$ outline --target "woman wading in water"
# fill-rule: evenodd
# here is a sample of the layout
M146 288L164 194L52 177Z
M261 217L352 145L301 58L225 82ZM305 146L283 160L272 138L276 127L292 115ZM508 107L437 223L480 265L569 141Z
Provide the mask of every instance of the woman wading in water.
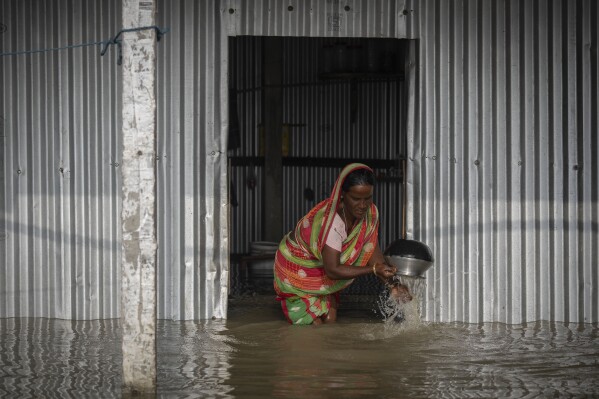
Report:
M367 165L355 163L347 166L342 170L334 186L331 196L314 207L299 221L295 229L286 235L281 242L275 257L274 272L274 287L286 318L293 324L317 324L336 321L339 301L339 292L351 284L355 278L373 273L387 284L391 284L396 268L386 263L378 243L379 214L377 208L373 203L373 195L375 180L372 170ZM391 288L392 294L403 301L410 301L411 297L406 287L395 285Z

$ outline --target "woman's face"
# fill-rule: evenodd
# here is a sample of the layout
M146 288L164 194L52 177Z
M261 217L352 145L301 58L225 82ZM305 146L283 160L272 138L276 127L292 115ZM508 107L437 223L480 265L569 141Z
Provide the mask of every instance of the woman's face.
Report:
M348 216L350 215L355 219L359 220L365 216L372 203L373 197L373 185L357 185L350 187L349 191L343 193L343 203Z

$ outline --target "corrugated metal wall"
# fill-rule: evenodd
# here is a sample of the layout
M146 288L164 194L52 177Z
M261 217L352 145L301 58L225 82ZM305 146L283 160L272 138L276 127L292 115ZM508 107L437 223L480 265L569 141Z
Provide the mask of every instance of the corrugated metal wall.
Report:
M409 237L421 240L432 246L438 262L428 276L427 294L423 306L427 320L502 321L512 323L541 319L580 322L599 321L599 279L597 250L599 242L597 205L599 170L594 156L597 152L597 4L592 1L456 1L330 1L318 2L258 2L246 11L240 2L231 2L228 32L232 35L350 36L405 37L418 40L413 56L413 105L408 116Z
M120 162L120 71L116 64L116 54L111 50L101 58L99 45L81 48L28 55L0 57L0 116L2 120L2 182L0 198L0 317L37 316L71 319L113 318L118 316L120 280L120 171L118 167ZM121 7L117 1L90 2L68 1L1 1L0 6L0 52L61 47L67 45L100 41L115 35L119 28Z
M173 318L223 316L226 309L227 254L228 250L225 164L228 51L227 35L344 36L415 38L413 106L408 116L409 194L409 235L431 245L438 261L429 273L424 312L428 320L502 321L511 323L539 319L591 322L599 321L598 224L597 40L598 6L593 0L565 1L440 1L346 0L306 1L225 1L219 2L166 1L159 6L158 23L172 29L158 46L159 57L159 142L159 316ZM119 77L112 53L101 59L94 47L36 56L1 57L3 140L0 253L4 262L0 276L0 316L41 316L75 318L114 317L118 312L119 219L118 124ZM0 36L2 51L104 39L114 34L119 20L117 2L38 2L4 1L0 18L7 29Z
M0 317L35 316L80 319L119 317L120 298L121 176L119 168L121 152L120 131L121 75L114 48L101 58L99 45L74 49L0 58L1 66L2 167L4 171L0 199L3 215L0 226ZM158 24L171 29L158 45L158 152L157 156L158 188L158 318L182 319L226 317L228 274L228 260L227 223L228 218L225 145L222 133L220 74L227 71L220 68L221 48L205 43L219 43L220 10L213 2L164 2L159 5ZM121 29L121 1L81 2L66 1L6 1L1 3L1 52L60 47L109 39Z
M226 107L227 87L221 84L221 76L227 76L227 42L221 42L220 10L216 1L164 1L159 3L157 18L158 26L169 27L170 31L164 41L158 44L158 185L158 317L170 319L226 318L229 277L228 269L228 225L226 138Z
M404 38L410 26L409 12L403 13L413 7L406 7L406 0L255 0L251 2L243 0L221 0L227 34L231 36L276 36L319 37L351 37Z
M598 9L596 1L523 1L412 1L407 7L417 9L417 22L411 25L409 36L419 38L417 98L412 136L409 143L410 160L409 233L432 246L437 260L434 270L429 272L425 316L430 320L500 321L510 323L542 319L593 323L599 321L598 230L598 170L597 33Z

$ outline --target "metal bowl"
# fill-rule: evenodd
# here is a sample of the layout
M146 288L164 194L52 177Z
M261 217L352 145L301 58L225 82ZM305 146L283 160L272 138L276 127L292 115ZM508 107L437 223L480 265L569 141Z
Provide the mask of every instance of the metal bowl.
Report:
M425 244L421 242L413 240L400 239L393 242L385 249L384 256L387 262L397 268L397 274L409 276L421 276L433 265L434 261L430 248Z

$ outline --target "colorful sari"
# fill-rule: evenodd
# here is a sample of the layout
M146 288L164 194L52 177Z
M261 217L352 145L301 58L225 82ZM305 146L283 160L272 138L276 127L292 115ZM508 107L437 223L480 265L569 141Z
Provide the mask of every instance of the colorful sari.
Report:
M281 301L283 312L291 324L311 324L313 320L328 313L331 302L331 295L338 295L339 291L351 284L354 280L331 280L325 273L322 258L322 252L334 218L340 203L341 187L347 175L358 169L369 169L366 165L355 163L345 167L337 179L330 197L316 205L298 223L295 229L286 235L281 242L275 256L274 273L274 287L277 294L277 300ZM364 217L356 224L343 243L340 258L341 264L351 267L366 266L377 245L379 220L377 207L373 203Z

